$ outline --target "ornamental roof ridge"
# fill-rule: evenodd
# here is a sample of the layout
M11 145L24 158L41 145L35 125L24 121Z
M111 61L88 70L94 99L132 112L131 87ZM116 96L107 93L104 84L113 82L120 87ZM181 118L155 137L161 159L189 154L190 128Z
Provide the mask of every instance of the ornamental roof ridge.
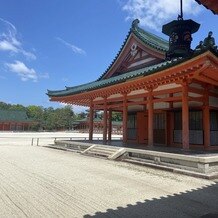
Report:
M138 19L134 19L136 20L133 20L132 25L127 35L126 36L124 41L119 50L117 54L108 67L97 80L98 81L102 79L108 72L114 64L121 53L127 42L131 34L132 33L145 44L151 47L156 50L163 52L166 52L168 49L169 48L168 41L162 38L144 30L138 26L138 25L140 21Z
M169 42L166 40L154 34L147 31L146 31L138 26L133 28L131 28L134 33L145 43L158 50L165 51L167 51L169 47Z

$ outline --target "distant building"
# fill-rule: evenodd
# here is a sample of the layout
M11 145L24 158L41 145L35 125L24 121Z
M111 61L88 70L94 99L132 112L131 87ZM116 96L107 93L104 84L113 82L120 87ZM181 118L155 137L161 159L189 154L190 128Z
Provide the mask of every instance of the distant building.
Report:
M72 124L73 124L73 128L74 130L78 130L80 132L89 132L90 124L89 118L85 118L83 119L74 121ZM102 133L103 131L103 120L99 118L94 118L93 121L93 132L96 133ZM112 133L115 134L122 134L122 122L120 121L112 121Z
M25 111L21 111L5 110L0 110L0 131L25 131L29 130L30 126L35 123L33 120L29 119Z

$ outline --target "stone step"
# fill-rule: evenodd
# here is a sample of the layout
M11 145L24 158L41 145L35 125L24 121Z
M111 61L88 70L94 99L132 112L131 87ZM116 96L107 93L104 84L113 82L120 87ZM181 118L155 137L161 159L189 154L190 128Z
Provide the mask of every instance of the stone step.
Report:
M109 155L103 152L98 151L100 152L92 151L91 150L85 153L84 154L84 155L95 156L103 157L107 158Z
M90 145L88 144L83 145L85 144L83 142L82 144L78 142L61 141L55 141L55 146L65 147L71 149L82 151L86 150Z
M113 150L105 148L104 148L95 147L91 149L102 151L108 152L112 154L113 153L117 151L118 150Z
M103 146L93 145L93 146L83 152L83 154L93 156L98 156L105 157L107 158L115 153L120 149L119 147L115 148L108 146Z
M98 153L106 155L104 156L109 156L113 154L114 152L107 151L98 149L92 149L86 152L89 153L91 151L93 153Z
M99 146L95 146L94 149L104 150L107 151L112 152L112 153L117 151L118 150L120 149L118 148L114 148L116 149L107 147Z

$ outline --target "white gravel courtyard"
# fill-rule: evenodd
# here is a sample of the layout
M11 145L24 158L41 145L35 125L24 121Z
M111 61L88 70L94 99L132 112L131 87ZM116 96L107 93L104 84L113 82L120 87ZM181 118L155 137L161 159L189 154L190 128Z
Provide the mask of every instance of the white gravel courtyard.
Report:
M218 213L218 184L214 181L210 181L171 173L150 168L137 166L125 163L90 157L75 153L51 149L40 146L31 146L31 137L45 137L49 136L56 137L73 137L71 133L0 133L0 217L113 217L199 217L211 213ZM86 136L80 135L73 133L77 136ZM49 141L44 141L45 144Z

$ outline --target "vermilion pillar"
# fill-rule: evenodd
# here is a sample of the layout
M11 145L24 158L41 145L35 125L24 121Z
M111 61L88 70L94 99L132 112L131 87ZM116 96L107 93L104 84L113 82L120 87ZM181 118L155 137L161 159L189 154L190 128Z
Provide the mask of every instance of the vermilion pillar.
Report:
M107 100L105 97L104 102L104 107L103 122L103 142L106 142L107 140Z
M108 116L109 114L108 119L109 117L108 122L109 122L108 129L108 141L111 141L112 135L112 109L109 109L109 113Z
M210 145L210 118L209 101L209 90L207 89L205 89L204 96L203 113L203 122L204 138L204 148L207 149Z
M153 141L154 143L153 136L153 120L154 114L153 99L152 91L149 91L148 98L148 106L147 104L148 111L148 144L149 146L153 146Z
M90 105L89 120L89 140L92 141L93 139L93 117L94 111L92 101Z
M182 87L182 145L184 150L188 150L189 148L189 114L188 91L188 85L186 82Z
M124 96L123 105L123 142L126 143L127 141L127 120L128 112L127 99L127 95L125 92Z

